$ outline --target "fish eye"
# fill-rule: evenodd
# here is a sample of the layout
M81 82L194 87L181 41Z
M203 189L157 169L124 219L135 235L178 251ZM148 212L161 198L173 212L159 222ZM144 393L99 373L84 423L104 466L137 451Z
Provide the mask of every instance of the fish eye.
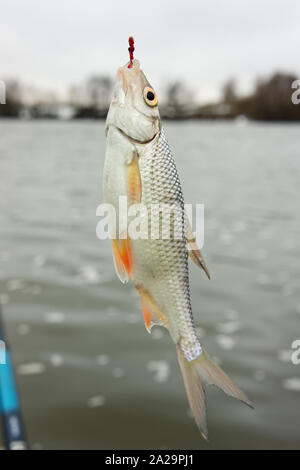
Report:
M156 106L158 101L157 98L155 91L151 88L149 87L145 87L144 92L144 99L147 105L151 106L152 107Z

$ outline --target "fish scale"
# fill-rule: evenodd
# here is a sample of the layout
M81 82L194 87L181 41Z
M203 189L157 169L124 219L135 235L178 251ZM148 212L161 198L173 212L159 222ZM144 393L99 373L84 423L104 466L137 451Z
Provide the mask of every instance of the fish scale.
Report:
M139 165L142 181L142 203L147 208L150 224L152 220L150 216L152 204L167 204L171 208L175 208L174 232L180 234L181 239L177 240L172 237L172 228L166 223L166 230L162 232L162 237L157 240L136 240L132 242L135 264L135 271L132 280L138 285L151 285L151 293L162 310L162 314L166 317L169 330L174 342L179 343L187 360L193 360L201 354L202 349L196 332L192 315L189 282L188 253L185 231L185 215L183 194L174 158L169 147L163 128L160 133L154 141L146 146L140 153ZM163 239L170 233L170 239Z

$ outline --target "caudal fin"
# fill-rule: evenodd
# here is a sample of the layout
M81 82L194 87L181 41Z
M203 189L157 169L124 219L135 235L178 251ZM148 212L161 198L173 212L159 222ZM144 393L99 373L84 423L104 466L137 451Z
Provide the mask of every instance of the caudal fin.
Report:
M250 407L253 408L253 407L244 394L222 370L203 350L202 354L196 359L190 362L186 360L179 346L177 346L178 361L181 369L185 386L190 407L197 425L203 437L207 440L207 430L206 407L204 386L207 384L213 384L222 390L227 394L238 399Z

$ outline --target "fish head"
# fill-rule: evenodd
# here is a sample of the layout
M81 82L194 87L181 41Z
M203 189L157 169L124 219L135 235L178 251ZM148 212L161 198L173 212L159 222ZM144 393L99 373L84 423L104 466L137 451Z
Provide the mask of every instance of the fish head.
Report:
M106 127L114 126L128 137L140 143L147 143L153 139L160 129L160 119L156 94L140 67L139 60L133 60L132 64L128 63L118 69L116 82L110 107L106 123Z

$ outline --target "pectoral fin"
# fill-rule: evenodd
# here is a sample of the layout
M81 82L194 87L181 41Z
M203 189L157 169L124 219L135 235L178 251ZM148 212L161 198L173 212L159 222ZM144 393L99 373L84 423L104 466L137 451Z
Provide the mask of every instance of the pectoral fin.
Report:
M112 246L115 269L122 283L128 282L132 269L133 264L132 259L132 253L130 239L127 237L123 239L112 239ZM141 203L142 190L140 170L139 169L138 156L137 152L134 152L130 163L126 165L125 170L127 189L128 205L137 204Z
M150 334L152 326L157 325L168 326L165 318L159 307L155 301L147 291L142 289L143 288L136 287L140 294L145 327Z
M188 219L186 219L187 221L187 238L189 255L190 257L196 265L204 270L208 278L209 280L210 278L210 274L200 250L197 245L195 237L192 231L192 229L190 223Z
M130 241L127 237L126 239L112 239L112 246L114 263L117 274L122 283L127 283L129 279L132 268L132 255Z
M130 205L133 204L140 204L142 197L142 184L138 160L138 156L137 152L134 152L131 162L126 166L127 190L128 200Z

